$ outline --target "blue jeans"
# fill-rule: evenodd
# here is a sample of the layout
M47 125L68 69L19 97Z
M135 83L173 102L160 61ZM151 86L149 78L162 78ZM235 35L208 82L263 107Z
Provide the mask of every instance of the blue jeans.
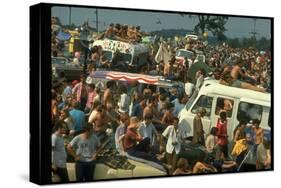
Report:
M93 180L95 166L95 162L89 162L77 161L75 166L76 176L76 180L79 181L89 181Z

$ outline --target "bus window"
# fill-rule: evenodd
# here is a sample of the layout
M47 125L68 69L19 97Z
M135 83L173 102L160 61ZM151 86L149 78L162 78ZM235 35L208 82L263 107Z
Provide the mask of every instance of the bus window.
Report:
M243 119L249 122L250 121L256 119L261 120L263 109L263 107L261 105L255 104L244 102L240 102L239 104L237 116L238 121L242 120Z
M232 115L234 101L233 100L220 97L218 97L217 100L215 114L218 115L220 115L218 114L222 111L225 111L227 113L227 117L231 117Z
M197 102L194 106L191 111L194 114L196 114L198 109L199 108L201 107L206 109L206 114L204 114L208 117L210 117L212 105L213 97L203 95L201 96L200 97Z

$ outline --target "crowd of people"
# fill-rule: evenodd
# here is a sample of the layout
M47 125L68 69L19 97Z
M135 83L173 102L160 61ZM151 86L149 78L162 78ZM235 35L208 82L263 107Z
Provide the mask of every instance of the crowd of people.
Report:
M233 148L228 148L229 144L227 132L227 112L223 110L218 111L219 117L216 126L211 129L210 133L204 133L202 119L206 114L206 109L199 108L193 122L193 136L191 140L185 137L180 128L178 115L192 95L195 89L199 89L205 79L218 79L221 84L263 92L270 91L271 65L271 58L269 52L260 52L256 49L235 49L225 44L214 46L206 45L199 41L188 39L183 46L169 46L170 58L168 65L164 62L156 63L152 55L148 61L148 65L141 69L139 73L151 75L161 75L171 80L184 82L185 87L182 91L176 88L172 88L168 91L164 90L157 90L155 86L133 82L127 83L108 81L104 92L94 84L86 84L85 75L81 75L80 81L74 80L60 79L53 87L51 108L53 132L52 136L53 162L53 171L60 177L60 181L65 182L69 181L67 165L68 154L75 160L75 172L77 181L92 181L98 152L102 149L102 145L110 136L114 135L116 148L120 155L128 155L146 160L164 166L167 170L167 174L172 175L234 171L240 170L247 151L245 143L253 143L253 151L257 158L257 164L256 169L264 169L269 168L271 163L270 150L270 144L263 140L264 134L258 119L253 120L253 135L246 134L245 129L247 121L242 119L233 133ZM118 24L109 26L104 33L104 37L129 42L139 42L142 35L139 27L134 27ZM212 74L207 74L204 69L197 70L194 83L187 74L189 68L196 63L196 50L202 50L206 56L206 64L213 69ZM206 151L206 155L191 162L180 154L186 144L190 143L201 148ZM88 67L88 74L95 70L94 64L98 62L102 64L111 64L104 57L101 47L95 46L89 55L89 59L91 63ZM195 55L184 64L177 63L174 52L179 48L185 48L189 50L193 50ZM236 156L236 160L232 160L232 156Z

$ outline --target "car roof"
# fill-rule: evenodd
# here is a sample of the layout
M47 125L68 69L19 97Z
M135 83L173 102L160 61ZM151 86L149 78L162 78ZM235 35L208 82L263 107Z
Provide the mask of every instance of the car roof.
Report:
M114 71L95 71L89 76L95 79L103 79L119 81L131 82L136 81L139 83L147 84L151 85L155 85L165 87L172 87L178 85L180 85L180 83L165 79L161 76L154 76L142 74L135 73L131 73Z

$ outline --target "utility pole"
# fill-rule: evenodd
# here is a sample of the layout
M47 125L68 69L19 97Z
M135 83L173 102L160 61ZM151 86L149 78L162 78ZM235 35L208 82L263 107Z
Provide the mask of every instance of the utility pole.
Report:
M256 38L256 33L257 35L256 28L256 18L254 18L254 31L251 33L253 33L253 37Z
M254 23L254 27L252 32L249 33L252 34L252 37L254 41L253 46L256 47L256 35L258 35L258 33L256 31L256 23L257 19L255 18L253 18Z
M99 32L98 27L98 9L96 9L95 13L96 11L96 28L97 32Z
M71 7L69 7L69 27L71 24Z

